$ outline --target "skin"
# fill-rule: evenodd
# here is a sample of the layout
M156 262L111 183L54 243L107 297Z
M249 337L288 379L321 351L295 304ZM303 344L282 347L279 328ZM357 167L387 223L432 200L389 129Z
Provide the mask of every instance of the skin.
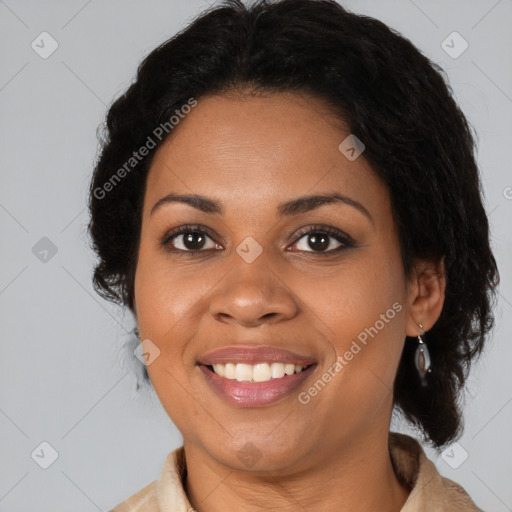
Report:
M409 280L404 275L388 191L363 156L350 162L337 147L351 133L341 121L329 114L322 100L295 93L278 93L265 96L238 92L202 98L158 150L150 168L145 192L140 244L135 281L135 308L142 341L149 337L161 353L146 369L165 410L183 435L188 473L184 489L197 512L238 511L351 511L362 510L399 511L410 493L396 479L388 452L388 435L393 404L392 387L406 337L428 331L440 315L444 298L445 282L442 264L418 261L417 270ZM396 302L403 307L325 387L304 406L295 393L267 407L243 408L230 404L214 393L196 363L202 354L217 348L238 343L252 346L268 344L313 357L319 365L298 391L307 390L347 351L358 334L374 324ZM305 195L336 192L360 202L370 213L372 221L351 205L334 203L288 217L277 217L278 204ZM325 254L341 244L333 237L319 253L298 229L319 224L349 234L357 246ZM220 201L224 215L205 213L181 202L168 203L149 214L156 202L168 193L200 194ZM166 232L186 224L201 224L211 229L204 243L185 246L183 235L162 246ZM250 235L264 250L256 260L248 264L235 250ZM244 446L260 458L251 468L237 456Z

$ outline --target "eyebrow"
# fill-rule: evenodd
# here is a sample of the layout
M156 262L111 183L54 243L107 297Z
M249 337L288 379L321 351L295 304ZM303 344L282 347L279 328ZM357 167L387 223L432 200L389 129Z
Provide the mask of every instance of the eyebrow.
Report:
M373 218L367 209L359 202L347 196L337 193L330 194L319 194L300 197L283 203L279 205L277 211L279 217L291 216L311 211L324 205L336 203L342 203L353 207L363 214L373 223ZM165 204L176 202L187 204L205 213L223 215L223 208L219 202L204 196L195 194L187 194L181 195L170 193L157 201L151 209L150 216L158 209Z

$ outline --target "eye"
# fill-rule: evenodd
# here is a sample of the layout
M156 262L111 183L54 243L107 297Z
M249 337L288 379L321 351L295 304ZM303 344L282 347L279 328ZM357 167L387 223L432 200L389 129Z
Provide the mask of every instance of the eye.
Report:
M162 241L162 245L172 251L180 252L203 252L206 250L216 249L220 247L212 238L206 228L196 225L188 225L180 228L165 235ZM210 243L208 247L208 239Z
M320 254L327 253L332 253L339 252L348 247L354 247L354 243L350 236L334 228L326 226L311 226L299 234L299 238L294 244L299 251L310 252L315 252Z

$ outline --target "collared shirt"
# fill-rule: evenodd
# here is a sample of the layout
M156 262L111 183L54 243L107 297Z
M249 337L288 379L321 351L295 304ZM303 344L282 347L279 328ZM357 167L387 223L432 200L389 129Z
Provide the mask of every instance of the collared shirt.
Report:
M397 479L411 492L400 512L483 512L474 503L462 487L453 481L441 476L432 461L428 459L421 446L416 440L408 435L390 432L389 437L389 451ZM186 466L184 449L182 445L167 456L160 477L108 512L195 512L185 493L183 484L186 476Z

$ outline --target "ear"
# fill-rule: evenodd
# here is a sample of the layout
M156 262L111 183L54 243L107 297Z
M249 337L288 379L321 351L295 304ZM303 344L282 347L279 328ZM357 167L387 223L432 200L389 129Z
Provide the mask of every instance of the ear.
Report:
M437 262L421 260L415 264L411 277L408 283L408 315L406 329L407 336L414 337L431 329L441 314L444 302L446 285L446 280L444 262L444 258ZM418 326L421 322L423 330Z

